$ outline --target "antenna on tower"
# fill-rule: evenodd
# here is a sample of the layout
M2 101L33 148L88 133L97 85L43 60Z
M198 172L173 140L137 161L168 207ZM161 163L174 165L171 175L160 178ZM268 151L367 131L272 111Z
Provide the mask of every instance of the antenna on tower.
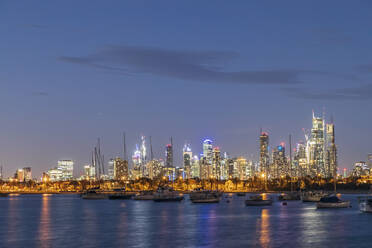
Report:
M150 136L149 135L150 147L150 158L152 162L154 156L153 155L152 141L152 137Z

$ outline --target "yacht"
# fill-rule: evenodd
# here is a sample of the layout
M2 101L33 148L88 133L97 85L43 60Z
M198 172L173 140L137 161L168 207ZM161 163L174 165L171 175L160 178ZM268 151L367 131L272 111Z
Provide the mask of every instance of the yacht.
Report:
M267 197L265 194L260 194L262 195L251 195L249 199L245 200L245 205L248 206L268 206L272 205L273 200L272 199Z
M363 196L365 197L360 197L358 198L359 202L359 208L361 212L370 213L372 213L372 196Z
M301 197L299 193L297 192L290 192L288 193L282 193L278 196L278 200L281 201L286 201L297 200L301 200Z
M154 194L154 198L152 199L156 202L173 201L182 201L184 198L184 196L171 188L165 187L160 187Z
M97 193L97 191L95 190L89 190L85 192L81 195L82 200L83 199L92 200L107 199L107 195L102 193Z
M196 190L190 193L190 198L191 202L196 203L219 203L220 199L220 193L218 192L212 191Z
M143 191L137 194L133 197L133 200L153 200L154 198L154 193L151 191Z
M327 194L322 192L312 191L306 191L308 192L303 192L301 195L301 200L304 202L319 202L321 198L327 196Z
M350 201L344 201L335 195L329 195L331 196L322 197L318 203L317 201L317 207L318 209L323 208L347 208L351 207Z

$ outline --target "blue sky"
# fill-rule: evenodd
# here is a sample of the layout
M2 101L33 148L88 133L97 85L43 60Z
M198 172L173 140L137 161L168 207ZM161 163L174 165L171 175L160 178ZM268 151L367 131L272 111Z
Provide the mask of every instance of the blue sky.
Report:
M290 132L296 141L303 139L302 128L311 128L311 111L321 114L324 108L328 118L333 115L335 121L340 167L350 168L353 162L365 159L371 151L372 62L371 1L119 1L2 1L0 3L0 117L0 160L7 175L24 166L32 166L34 175L40 176L41 172L55 166L57 159L72 159L76 161L78 175L98 137L102 138L105 158L121 155L121 132L127 132L129 151L133 150L141 134L152 137L156 157L164 157L164 147L170 136L174 137L176 162L181 163L181 148L186 141L191 143L194 152L201 153L201 140L208 136L223 150L234 156L240 155L258 157L258 134L260 127L269 132L271 147L287 140Z

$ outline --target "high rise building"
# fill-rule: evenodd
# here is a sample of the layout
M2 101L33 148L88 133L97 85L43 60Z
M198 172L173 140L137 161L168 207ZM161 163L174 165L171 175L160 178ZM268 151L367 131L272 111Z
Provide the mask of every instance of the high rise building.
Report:
M72 180L73 178L73 172L74 162L71 160L59 160L57 163L57 169L61 171L61 179L59 179L65 181L68 180Z
M185 175L185 176L187 179L192 177L191 174L192 155L192 153L191 148L189 144L185 144L184 148L183 149L183 164Z
M247 166L248 166L247 160L243 157L237 157L235 163L236 161L237 173L237 178L239 178L241 180L246 180L247 178L247 173L246 175L247 170Z
M94 179L96 174L96 172L95 167L89 164L85 165L84 166L84 175L87 180Z
M271 176L275 178L285 177L285 176L289 175L289 170L287 161L285 153L285 147L284 143L282 143L274 149L273 150L273 169L271 172Z
M335 128L333 123L331 123L326 125L327 144L326 157L325 176L329 178L334 177L336 176L338 168L337 161L337 150L335 142Z
M299 177L304 177L309 174L309 169L307 165L306 147L305 144L300 142L301 143L298 143L295 150L294 159L293 158L294 161L295 175Z
M194 155L191 162L191 178L200 178L200 168L199 159L197 155Z
M140 153L141 161L140 165L141 173L142 177L145 177L147 174L146 170L147 156L146 141L145 136L142 135L141 138L141 142Z
M25 173L23 169L18 169L15 174L15 178L16 178L18 182L24 182L25 180Z
M205 139L203 142L203 157L205 157L207 163L212 164L213 154L213 148L212 141L209 139Z
M110 159L108 162L108 176L109 180L113 180L114 178L114 159Z
M324 150L325 146L324 135L324 121L322 117L316 117L313 112L311 133L308 145L308 160L310 172L310 176L314 176L318 175L325 176L326 173L325 168L325 157Z
M136 145L136 149L133 154L132 159L133 167L132 174L132 178L135 179L142 177L141 164L142 164L141 153L140 149L139 149L138 145Z
M359 161L361 162L356 162L354 165L352 173L352 176L356 177L365 176L370 174L370 170L368 166L365 161Z
M215 147L214 149L213 147L212 158L212 169L213 177L217 179L222 179L221 161L221 153L219 147Z
M260 171L265 174L266 179L267 178L269 171L269 137L267 133L265 132L261 132L260 139Z
M238 176L238 174L235 168L235 163L234 159L230 158L227 158L226 160L226 164L228 177L230 179L239 177Z
M24 177L24 181L30 181L32 180L32 176L31 167L25 167L24 169L23 167Z
M372 153L371 153L367 155L367 163L370 169L372 169Z
M114 159L114 176L115 180L127 180L129 179L128 162L128 161L122 159L118 157Z
M173 160L173 148L172 144L167 144L166 149L166 167L168 168L172 168L174 167Z
M151 179L155 179L160 178L163 176L163 167L161 161L157 160L154 159L154 160L149 161L147 164L148 177Z

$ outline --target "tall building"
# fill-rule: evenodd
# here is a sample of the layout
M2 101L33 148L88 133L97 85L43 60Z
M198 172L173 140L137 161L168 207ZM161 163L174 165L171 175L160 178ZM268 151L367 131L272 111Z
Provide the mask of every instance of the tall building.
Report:
M157 160L154 159L154 160L149 161L147 164L148 177L151 179L155 179L160 178L163 176L163 167L161 161Z
M109 180L113 180L114 178L114 159L110 159L108 162L108 176Z
M173 160L173 148L172 144L167 144L166 149L166 164L165 164L167 168L172 168L174 167Z
M320 117L316 117L313 113L311 134L308 145L308 160L310 172L310 176L314 176L318 175L325 176L326 172L325 167L325 157L324 150L325 146L324 133L324 120Z
M326 125L327 144L326 157L325 176L329 178L334 177L336 176L338 168L337 161L337 150L335 142L335 128L333 123L331 123Z
M194 155L191 162L191 178L200 178L200 168L199 159L197 155Z
M94 179L95 179L96 172L95 167L89 164L85 165L84 166L84 175L87 180Z
M263 173L265 173L265 177L267 178L269 171L269 137L267 133L265 132L261 132L260 139L260 171Z
M191 174L192 157L192 153L191 148L189 144L185 144L184 148L183 149L183 164L185 175L187 179L192 177Z
M68 180L72 180L73 178L73 172L74 162L71 160L59 160L57 163L57 169L61 171L61 179L59 179L65 181Z
M289 175L289 170L285 153L285 148L284 143L282 143L274 149L273 150L273 169L271 172L271 176L275 178L285 177L285 176Z
M370 174L370 170L368 166L365 161L359 161L361 162L356 162L354 165L352 173L352 176L356 177L365 176Z
M15 174L15 178L16 178L18 182L24 182L25 180L25 173L23 169L18 169Z
M213 147L212 158L212 165L213 177L217 179L222 179L221 161L221 153L219 147L215 147L214 149Z
M141 138L141 145L140 150L141 164L140 162L141 173L142 177L145 177L147 174L146 170L147 156L146 141L145 136L142 135Z
M227 175L229 179L236 178L238 177L238 174L235 168L235 163L234 159L228 158L226 159Z
M203 157L205 157L207 163L212 164L213 154L213 148L212 141L209 139L205 139L203 142Z
M136 149L133 154L132 159L133 167L132 174L132 178L135 179L142 177L141 165L142 163L141 156L141 152L138 146L139 145L136 145Z
M127 180L129 179L128 162L128 161L122 159L118 157L114 159L114 176L115 180Z
M24 169L23 167L24 177L24 181L30 181L32 180L32 176L31 167L25 167Z
M243 157L238 157L237 159L236 157L237 174L237 178L239 178L241 180L246 180L247 178L247 173L246 175L247 170L247 166L248 166L247 160Z
M298 143L295 150L294 159L293 158L294 161L295 175L299 177L304 177L309 174L309 169L307 165L306 147L305 144L300 142L301 143Z
M368 153L367 159L367 163L370 169L372 169L372 153L370 153L369 155Z

